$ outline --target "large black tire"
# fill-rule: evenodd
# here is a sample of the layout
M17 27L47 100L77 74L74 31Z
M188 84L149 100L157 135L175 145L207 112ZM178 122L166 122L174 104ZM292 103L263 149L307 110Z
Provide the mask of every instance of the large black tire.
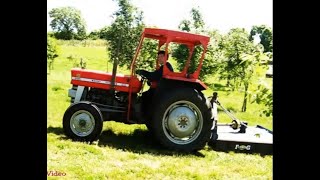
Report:
M142 108L145 124L147 128L152 135L153 131L151 123L152 116L153 110L153 106L152 102L153 102L154 89L150 88L149 90L143 93L142 94Z
M167 148L178 151L190 152L202 149L210 139L212 123L211 117L212 115L210 102L206 99L202 93L194 89L188 88L180 88L160 93L156 99L158 102L154 103L155 105L152 121L152 128L154 132L154 135L161 144Z
M98 107L88 102L80 102L78 103L72 104L66 111L63 118L63 129L66 136L76 141L87 141L91 142L97 140L102 131L103 123L103 118L101 112L98 108Z
M152 120L149 120L145 122L145 124L147 128L150 132L153 132L152 126L150 121Z

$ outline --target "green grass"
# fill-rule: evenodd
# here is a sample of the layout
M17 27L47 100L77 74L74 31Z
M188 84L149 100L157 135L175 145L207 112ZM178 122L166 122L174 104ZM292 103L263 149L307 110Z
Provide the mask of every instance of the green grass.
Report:
M163 148L152 139L145 125L127 125L111 121L104 123L102 135L100 136L99 140L91 144L79 142L74 142L69 139L63 134L62 125L62 118L65 111L70 104L70 100L67 96L67 90L71 87L70 82L70 69L74 64L67 59L68 56L72 55L86 59L88 69L96 69L104 71L112 71L112 63L107 63L108 57L105 47L101 46L90 47L61 45L61 56L54 63L54 69L47 77L47 98L48 102L47 117L47 171L57 171L66 173L66 177L48 177L48 179L180 179L272 179L272 156L261 156L257 154L245 154L229 152L221 152L213 151L208 145L202 150L196 153L191 154L187 154L169 151ZM260 117L258 113L262 106L254 104L248 104L248 111L244 113L240 112L242 100L242 94L235 92L228 94L223 91L218 91L220 101L224 107L231 108L235 111L235 115L241 119L248 121L250 125L260 124L272 129L272 117ZM219 121L231 122L224 113L219 111ZM208 90L204 92L208 96L212 95L213 90ZM120 72L125 73L129 70L120 68Z

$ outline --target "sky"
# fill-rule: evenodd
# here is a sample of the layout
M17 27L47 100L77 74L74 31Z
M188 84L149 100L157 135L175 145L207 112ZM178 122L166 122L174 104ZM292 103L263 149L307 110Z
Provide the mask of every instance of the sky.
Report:
M206 26L210 29L218 29L222 34L227 32L232 28L246 28L249 32L253 25L266 25L272 28L273 11L272 0L160 0L131 0L132 4L144 13L144 21L147 26L157 26L158 28L167 29L178 30L179 23L184 19L190 19L191 17L190 12L193 7L198 8L203 17ZM80 10L87 25L87 31L97 30L112 23L112 15L118 8L117 3L112 0L47 0L47 31L51 31L50 22L51 20L48 13L52 8L71 6Z

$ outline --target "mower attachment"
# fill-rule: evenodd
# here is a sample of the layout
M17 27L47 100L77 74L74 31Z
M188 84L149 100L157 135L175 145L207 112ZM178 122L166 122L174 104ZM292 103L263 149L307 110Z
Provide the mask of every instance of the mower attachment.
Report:
M217 94L215 91L211 99L212 107L216 109L218 104L228 116L232 119L232 123L218 123L212 130L212 135L210 140L208 144L213 150L218 151L230 151L246 153L257 153L263 155L273 155L273 132L265 127L258 125L256 127L250 126L249 127L247 122L241 121L235 117L232 113L223 107L217 99Z

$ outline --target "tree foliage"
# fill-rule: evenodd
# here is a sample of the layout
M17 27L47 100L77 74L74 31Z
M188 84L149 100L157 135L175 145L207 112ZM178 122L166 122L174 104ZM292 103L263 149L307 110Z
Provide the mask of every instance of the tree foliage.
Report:
M227 79L227 85L237 85L236 82L240 82L237 80L242 77L241 75L244 73L242 68L238 68L241 61L240 57L241 53L251 54L253 51L253 46L252 42L249 41L247 31L246 33L245 29L239 28L235 28L230 30L228 34L224 36L222 41L220 45L220 48L222 48L225 57L223 62L221 62L220 69L220 78L223 79ZM233 80L233 83L229 81Z
M267 63L270 59L266 53L262 53L264 48L260 45L254 45L249 39L249 35L244 29L238 28L234 28L225 36L220 46L224 49L224 56L226 57L222 63L219 70L220 78L228 80L228 85L235 89L239 89L243 87L244 98L241 110L244 112L246 111L247 103L248 99L252 94L253 89L257 87L255 85L263 76L264 78L266 73L267 67Z
M242 107L242 111L245 112L246 110L247 102L249 97L250 98L253 94L254 96L254 92L257 88L257 85L263 81L265 81L265 77L266 73L268 67L267 64L270 59L264 52L263 54L263 49L261 46L257 45L254 50L255 51L251 54L242 54L241 57L242 63L241 65L244 72L240 80L241 80L244 86L244 98Z
M260 44L262 44L264 48L264 52L273 52L273 37L271 28L264 25L260 25L262 26L253 26L253 27L250 32L250 40L253 40L253 38L255 35L259 35L260 39Z
M47 36L47 65L49 69L49 74L52 69L53 69L53 65L54 59L58 57L59 55L59 48L57 44L55 39L49 36Z
M150 39L145 39L142 45L138 58L136 62L136 68L138 69L142 69L146 70L151 71L155 70L155 67L157 55L157 49L158 43L156 40Z
M99 30L99 38L102 39L107 39L108 35L108 33L110 30L109 31L110 27L111 26L106 26L102 28Z
M90 32L88 36L86 37L89 39L95 40L100 39L100 30L95 30L91 32Z
M50 24L51 28L53 29L55 33L55 37L58 39L62 39L66 40L75 39L81 40L86 38L86 25L85 21L82 17L80 10L77 9L73 7L61 7L59 8L54 8L49 12L49 16L53 19L52 20Z
M263 82L259 84L253 99L252 103L254 102L258 104L263 104L264 106L264 110L263 108L262 113L266 115L268 117L273 115L273 98L272 89L266 85L267 84Z
M108 49L110 56L111 60L113 61L117 60L120 66L129 66L134 56L137 46L139 42L140 36L144 26L143 19L143 13L131 4L130 0L115 0L118 4L119 8L114 14L114 20L110 27L107 30L105 38L109 41Z
M203 20L202 15L199 9L193 8L190 10L191 20L185 19L180 22L179 27L181 31L197 33L205 33L205 32L204 28L205 24ZM183 44L181 44L174 47L173 46L172 57L173 57L177 60L178 68L179 71L183 70L184 67L188 57L189 57L189 50L187 46ZM200 57L203 51L203 47L201 46L196 46L192 55L188 71L188 73L193 73L198 66ZM203 71L200 72L200 77L203 77ZM207 66L203 65L202 69L206 69Z
M206 55L204 59L202 68L200 73L200 77L205 77L203 78L210 77L211 77L219 73L219 70L221 67L222 62L224 62L225 58L223 51L222 47L221 49L221 45L223 38L223 37L218 30L213 30L215 29L212 30L207 32L210 37L210 41L208 46L207 49Z

